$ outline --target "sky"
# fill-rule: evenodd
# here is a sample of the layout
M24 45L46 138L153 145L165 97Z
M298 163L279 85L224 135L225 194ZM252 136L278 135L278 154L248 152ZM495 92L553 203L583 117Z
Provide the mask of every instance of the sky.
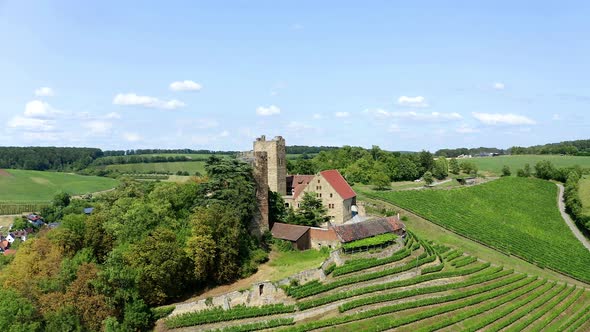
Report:
M154 1L40 1L0 0L0 146L85 146L105 149L178 148L226 150L248 150L254 137L283 135L288 145L373 146L399 151L436 150L442 148L491 146L503 148L590 138L590 1Z

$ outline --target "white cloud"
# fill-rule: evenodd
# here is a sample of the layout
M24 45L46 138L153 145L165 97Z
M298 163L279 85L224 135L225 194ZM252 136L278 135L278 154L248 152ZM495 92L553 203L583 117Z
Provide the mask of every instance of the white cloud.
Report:
M493 89L499 90L503 90L505 88L505 84L500 82L496 82L492 85Z
M425 97L421 96L412 97L404 96L400 96L398 99L398 104L402 106L415 107L428 107L429 105L426 100Z
M395 124L391 124L389 128L388 129L389 132L392 132L397 133L401 131L401 127L400 129L399 125Z
M36 89L34 92L35 96L42 97L47 97L54 96L54 92L51 88L47 87L43 87Z
M318 120L323 118L324 117L320 114L318 113L314 113L316 114L313 114L312 118L313 116L313 120L314 119Z
M256 114L260 116L269 116L277 114L280 114L281 112L280 108L274 105L270 105L272 106L266 107L261 106L256 109Z
M51 107L48 103L37 100L34 100L27 103L26 102L24 114L25 117L43 119L48 119L53 118L57 115L61 113L61 112Z
M111 128L112 128L112 123L104 121L91 121L83 123L83 126L88 129L91 134L99 134L97 135L105 134L109 133Z
M556 120L561 120L561 116L558 114L553 114L552 119L553 120L558 121Z
M8 123L8 127L13 128L21 128L27 131L27 136L29 132L40 131L46 132L47 131L51 131L55 129L55 121L51 120L43 119L31 118L19 116L14 116Z
M472 114L476 119L485 124L490 125L532 125L537 123L526 116L508 113L507 114L493 113L481 113L473 112Z
M351 116L349 112L335 112L334 115L339 118L343 118Z
M472 127L465 124L464 124L454 130L458 133L465 134L476 133L480 131L481 130Z
M446 113L435 112L425 113L421 113L412 111L404 112L389 112L383 109L375 109L373 110L365 110L364 113L370 114L377 118L388 118L405 119L415 121L429 121L438 122L454 120L458 120L463 118L460 114L456 112Z
M150 108L154 108L172 110L186 106L185 103L174 99L169 101L161 100L157 98L148 96L140 96L134 93L128 93L126 94L117 94L113 100L113 104L117 105L130 106L141 106Z
M116 112L112 112L108 114L104 117L107 119L120 119L121 117L122 116L118 113Z
M131 142L136 142L141 140L142 138L141 136L136 133L128 132L124 133L123 134L123 138L128 141Z
M199 91L202 89L202 85L191 80L185 80L183 81L177 81L170 84L169 88L173 91Z

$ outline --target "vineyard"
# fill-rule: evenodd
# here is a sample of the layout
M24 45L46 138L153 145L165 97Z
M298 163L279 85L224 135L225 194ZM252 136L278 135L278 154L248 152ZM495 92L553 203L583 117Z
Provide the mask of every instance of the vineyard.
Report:
M412 331L475 331L483 329L487 331L542 331L584 331L590 329L590 293L587 289L523 274L479 260L458 250L438 245L409 234L404 246L389 257L374 259L361 254L346 255L346 262L334 268L324 281L315 281L283 287L288 298L279 304L270 304L258 307L235 306L227 310L215 307L205 310L169 316L163 319L163 325L169 329L189 327L202 331L254 331L271 329L286 332L309 331L384 331L389 330Z
M393 192L372 192L367 194L372 197L379 198L411 211L439 225L464 236L497 249L503 253L515 255L544 268L551 268L586 282L590 282L590 254L573 235L561 217L557 205L557 187L553 183L537 179L519 178L504 178L478 186L447 191L432 190Z
M47 202L16 202L4 203L0 202L0 215L14 215L23 213L28 212L39 212L43 208L48 206L51 204L48 200Z

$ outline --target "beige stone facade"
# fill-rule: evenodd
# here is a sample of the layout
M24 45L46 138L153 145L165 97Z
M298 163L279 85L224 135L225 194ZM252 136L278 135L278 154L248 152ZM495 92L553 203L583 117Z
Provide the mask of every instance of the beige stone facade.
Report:
M279 193L282 195L286 195L286 179L287 175L286 166L286 149L285 140L280 136L275 137L273 140L267 140L264 135L254 141L254 152L267 152L267 158L268 185L271 191Z

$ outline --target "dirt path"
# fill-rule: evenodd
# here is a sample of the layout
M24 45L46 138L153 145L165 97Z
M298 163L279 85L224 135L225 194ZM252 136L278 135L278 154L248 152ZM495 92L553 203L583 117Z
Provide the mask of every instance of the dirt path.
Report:
M83 199L85 195L90 194L93 196L99 195L105 193L115 190L117 188L113 188L109 189L101 191L89 193L80 195L76 195L72 196L72 198Z
M562 217L572 232L585 247L590 251L590 242L584 236L577 227L574 222L565 210L564 197L564 188L562 184L555 184L559 187L558 202L558 206Z

